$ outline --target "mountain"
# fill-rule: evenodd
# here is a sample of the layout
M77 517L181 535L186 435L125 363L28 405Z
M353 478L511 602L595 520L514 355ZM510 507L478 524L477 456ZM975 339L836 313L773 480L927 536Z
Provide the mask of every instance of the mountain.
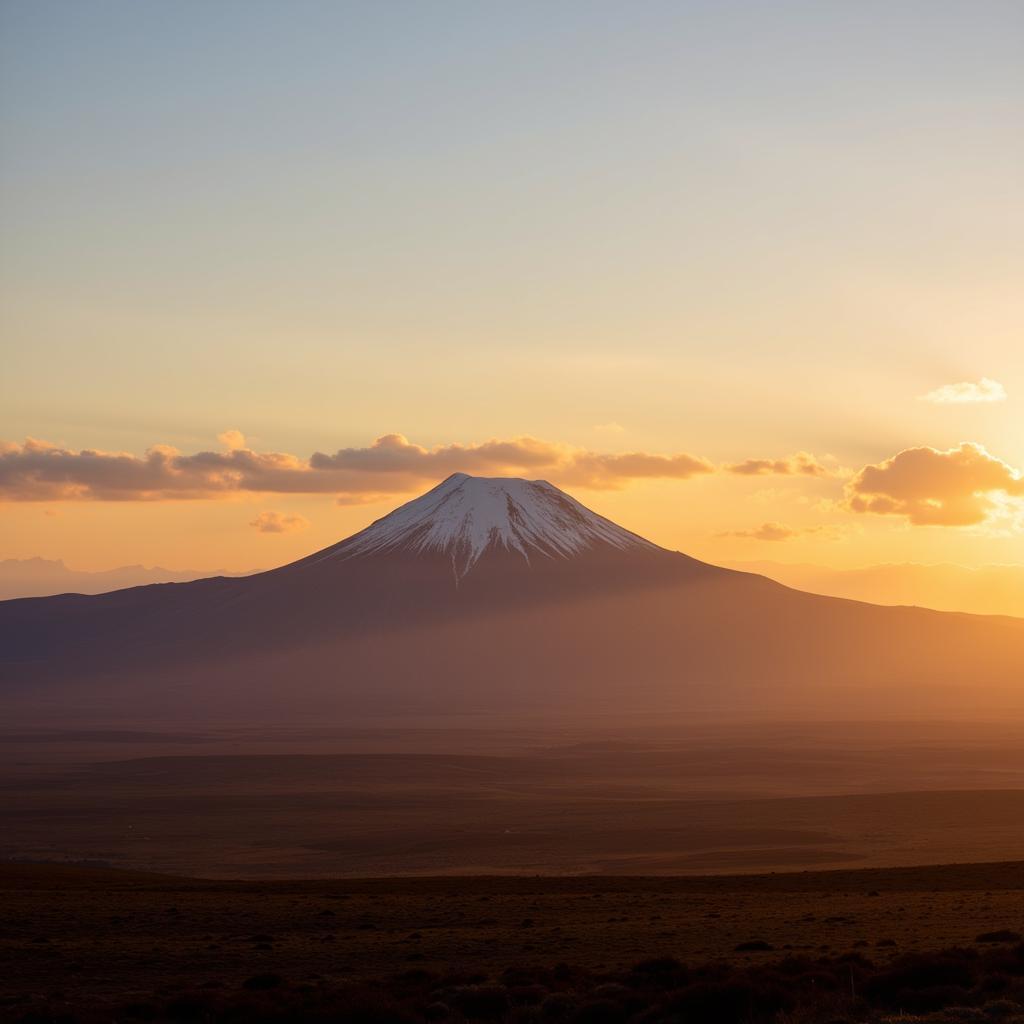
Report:
M533 558L565 558L609 550L624 552L657 550L657 546L601 517L545 481L475 478L457 473L426 494L405 505L352 538L320 554L325 559L403 552L408 555L439 554L450 560L455 583L465 576L484 555L516 553L528 565Z
M0 560L0 601L21 597L49 596L67 593L96 594L153 583L174 582L186 582L210 576L210 571L171 570L160 567L124 566L104 571L92 572L69 569L62 560L50 560L37 558Z
M170 720L335 721L357 715L692 715L708 717L825 717L984 713L1022 708L1024 621L882 607L800 593L759 576L716 567L659 547L608 521L546 482L455 476L349 538L290 565L257 575L140 587L97 596L65 596L0 602L0 685L8 709L22 717L66 715Z
M888 605L915 605L938 610L971 612L979 614L1024 616L1024 564L986 565L975 568L951 564L883 564L851 569L835 569L822 566L759 561L730 563L738 570L763 574L788 586L815 593Z

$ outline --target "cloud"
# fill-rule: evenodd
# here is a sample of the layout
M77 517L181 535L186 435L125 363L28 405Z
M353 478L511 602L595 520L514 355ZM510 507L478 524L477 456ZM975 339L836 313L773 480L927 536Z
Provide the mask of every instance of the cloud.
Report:
M636 452L615 455L584 452L574 452L556 474L558 479L565 484L594 489L613 489L621 486L622 482L639 479L667 479L684 480L694 476L712 473L716 470L711 462L703 458L685 454L666 456Z
M754 529L729 532L719 535L725 537L734 537L767 541L783 541L799 535L803 531L792 528L776 522L767 522Z
M625 432L625 428L616 421L609 421L609 422L593 425L593 431L604 434L620 434Z
M969 526L984 523L997 514L1004 515L1007 505L1016 506L1024 495L1024 480L1020 472L975 443L962 442L958 447L943 451L928 447L906 449L879 464L866 466L847 483L845 507L854 512L904 516L913 525Z
M955 404L999 402L1007 399L1005 388L998 382L988 378L983 378L977 382L966 381L944 385L924 395L920 396L921 400L937 404Z
M256 518L248 524L260 533L268 533L279 534L303 529L309 525L308 520L298 515L288 515L273 511L265 511L258 514Z
M206 498L237 491L273 491L296 492L319 488L309 488L304 479L309 468L296 456L274 453L256 453L246 449L185 455L168 445L154 445L141 457L128 453L116 453L87 449L75 451L51 443L30 438L22 445L0 442L0 500L140 500Z
M368 446L343 448L331 454L316 451L307 459L287 453L253 451L238 430L226 430L219 437L226 450L187 454L167 445L154 445L143 454L71 449L29 437L23 444L0 442L0 501L138 501L211 499L240 494L332 494L341 505L365 504L424 489L458 471L474 475L543 478L564 487L595 490L618 490L638 480L686 480L723 471L740 475L834 476L814 455L802 451L782 459L755 459L719 466L704 457L687 453L660 454L640 451L607 453L529 437L494 439L475 444L418 445L395 433L381 436Z
M735 474L755 476L762 475L799 475L815 477L823 477L831 475L831 471L810 453L801 451L785 458L777 459L765 459L753 458L737 463L729 464L724 467L727 471Z
M411 443L403 435L391 434L378 438L371 447L342 449L333 455L314 454L309 462L314 469L376 475L378 482L383 475L403 475L417 483L441 478L455 472L500 476L546 476L558 482L593 489L615 489L634 479L649 478L678 479L714 472L714 465L706 459L688 454L662 455L645 453L603 454L527 437L510 440L493 440L477 445L449 444L429 449Z
M747 530L731 531L717 535L721 537L726 537L778 542L788 540L796 537L817 534L834 540L840 538L844 532L840 527L825 525L801 528L790 527L777 522L765 522L758 527Z
M209 499L240 493L334 494L342 504L358 504L374 498L410 492L460 471L476 475L544 477L561 484L593 489L616 489L636 479L686 479L716 471L707 459L684 453L662 455L642 452L607 454L526 437L507 440L494 439L478 444L449 444L429 448L414 444L399 434L383 435L369 446L340 449L333 454L315 452L308 460L287 453L261 452L231 445L244 439L238 431L226 431L221 438L228 451L185 454L168 445L154 445L142 455L84 449L79 451L30 438L22 444L0 442L0 501L120 500L125 501Z
M217 435L219 441L229 450L240 450L246 448L246 441L245 437L240 431L233 429L229 429Z

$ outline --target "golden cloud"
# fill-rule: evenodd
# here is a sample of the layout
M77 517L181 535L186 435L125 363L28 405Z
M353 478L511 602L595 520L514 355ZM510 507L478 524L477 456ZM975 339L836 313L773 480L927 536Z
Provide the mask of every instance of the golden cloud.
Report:
M762 475L799 475L815 477L823 477L831 475L830 470L826 467L811 453L801 451L782 459L748 459L742 462L730 464L724 467L727 471L735 474L755 476Z
M265 511L260 513L248 524L261 533L278 534L303 529L309 525L309 521L305 517L298 515L288 515L274 511Z
M790 527L777 522L766 522L753 529L732 531L720 534L719 537L725 537L780 542L800 536L818 535L830 540L839 540L844 534L842 526L824 525L800 528Z
M564 486L595 490L619 489L636 480L685 480L722 471L749 476L773 474L815 477L833 475L815 456L803 451L781 459L755 459L719 466L703 457L687 453L664 454L644 452L605 453L530 437L490 440L476 444L417 445L399 433L385 434L368 446L344 448L330 454L316 452L307 459L287 453L253 451L239 430L226 430L217 437L225 449L187 454L167 445L154 445L142 455L86 449L75 450L29 437L23 444L0 442L0 501L138 501L208 499L240 493L331 494L343 505L364 504L415 491L459 471L475 475L545 478Z
M456 472L495 476L544 476L564 484L593 489L620 488L633 479L683 479L714 472L715 466L704 458L683 453L667 455L638 452L619 454L600 453L528 437L505 440L493 439L480 444L450 444L429 448L414 444L399 434L384 435L367 447L342 449L330 455L316 451L308 460L287 453L257 452L245 447L240 431L226 431L219 437L227 451L185 454L167 445L155 445L141 455L87 449L78 451L30 438L22 444L0 442L0 500L19 501L95 500L124 501L205 499L240 493L283 493L334 494L342 504L355 504L398 493L407 493Z
M784 541L800 535L801 531L776 522L766 522L756 528L749 530L733 531L720 535L722 536L769 541Z
M943 451L928 447L906 449L881 463L864 467L847 485L845 506L853 512L904 516L913 525L967 526L981 524L1004 508L1007 501L1024 496L1024 480L1020 472L975 443L962 442L958 447Z
M965 381L941 386L921 396L921 400L939 404L985 403L1003 401L1007 399L1005 388L998 382L987 377L975 382Z
M246 449L246 440L244 435L239 431L235 429L229 429L217 435L218 440L229 450Z

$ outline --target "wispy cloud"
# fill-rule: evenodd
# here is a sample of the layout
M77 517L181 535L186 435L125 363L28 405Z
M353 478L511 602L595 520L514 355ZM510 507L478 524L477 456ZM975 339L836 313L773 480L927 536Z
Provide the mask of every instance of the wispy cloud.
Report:
M731 531L720 534L721 537L732 537L765 541L782 541L790 539L799 535L801 531L776 522L765 522L758 527L746 530Z
M823 525L807 527L792 527L776 522L766 522L755 528L744 530L728 531L717 536L725 538L736 538L776 542L786 541L800 536L817 535L833 540L838 539L844 534L842 528L830 525Z
M1003 385L996 381L986 377L976 382L965 381L941 386L921 396L921 400L937 404L959 404L999 402L1007 399L1007 394Z
M729 464L724 467L727 471L735 474L752 476L771 475L799 475L815 477L823 477L831 475L831 471L815 456L807 452L801 451L783 458L751 458L737 463Z
M260 533L279 534L304 529L309 525L309 521L304 517L299 515L289 515L274 511L265 511L260 513L248 524Z

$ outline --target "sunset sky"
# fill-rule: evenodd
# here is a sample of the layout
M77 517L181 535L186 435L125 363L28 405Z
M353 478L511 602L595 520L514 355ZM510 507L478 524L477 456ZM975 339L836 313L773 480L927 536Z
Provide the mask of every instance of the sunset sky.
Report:
M15 0L0 8L0 559L45 556L88 570L136 562L178 568L242 570L279 564L340 539L454 471L548 479L633 531L710 561L770 559L844 567L886 562L1024 563L1024 6L1017 0L866 2L411 2Z

